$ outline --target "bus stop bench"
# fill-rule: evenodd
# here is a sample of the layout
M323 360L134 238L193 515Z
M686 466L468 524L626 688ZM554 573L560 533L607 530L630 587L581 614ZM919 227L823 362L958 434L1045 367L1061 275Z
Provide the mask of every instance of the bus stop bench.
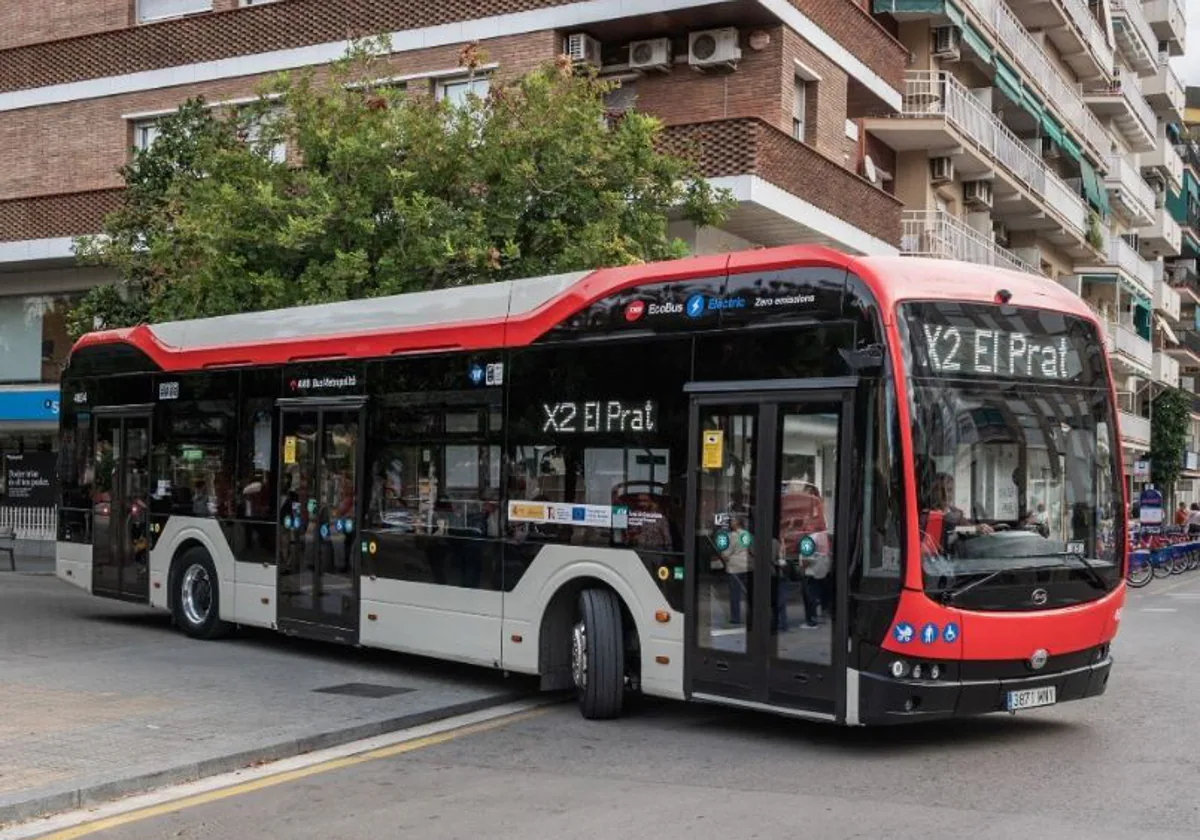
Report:
M7 553L9 558L10 570L15 571L15 551L16 533L14 528L0 528L0 554Z

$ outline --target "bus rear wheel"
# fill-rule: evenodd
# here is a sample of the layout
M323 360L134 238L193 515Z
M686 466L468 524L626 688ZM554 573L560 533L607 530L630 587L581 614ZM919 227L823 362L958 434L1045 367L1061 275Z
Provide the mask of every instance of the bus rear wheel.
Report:
M572 631L571 648L572 675L581 712L587 719L610 719L619 716L622 710L625 690L625 650L621 607L617 595L610 590L593 588L583 590L579 597L577 619Z
M207 551L197 546L189 549L180 556L174 566L172 597L173 614L176 622L189 637L208 640L219 638L228 632L229 624L220 619L219 584L214 564Z

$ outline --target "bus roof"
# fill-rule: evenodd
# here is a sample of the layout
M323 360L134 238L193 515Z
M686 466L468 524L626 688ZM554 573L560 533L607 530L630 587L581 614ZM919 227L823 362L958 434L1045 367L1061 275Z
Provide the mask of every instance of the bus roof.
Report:
M889 320L897 302L907 299L992 302L1000 288L1010 291L1012 305L1058 310L1095 320L1082 300L1050 279L1013 271L953 261L892 256L854 257L820 246L790 246L646 264L284 309L164 323L90 333L78 340L72 351L104 344L129 344L139 349L165 371L343 358L381 357L409 353L524 346L593 303L625 288L647 284L803 266L843 268L863 278Z

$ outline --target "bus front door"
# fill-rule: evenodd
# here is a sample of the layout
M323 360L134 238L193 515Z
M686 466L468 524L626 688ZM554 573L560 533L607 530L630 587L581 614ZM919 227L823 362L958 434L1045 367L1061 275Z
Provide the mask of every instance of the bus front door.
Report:
M825 389L807 392L693 395L691 409L691 447L686 621L687 653L685 679L689 696L831 720L841 719L844 697L846 545L837 536L851 532L845 521L851 448L853 391Z
M277 626L286 633L351 643L357 642L359 617L359 503L357 489L360 471L362 411L361 406L286 407L282 409L280 460L281 492L278 517L277 600Z
M149 507L150 418L148 414L97 413L95 447L95 493L93 499L93 539L92 590L95 594L126 600L146 602L149 597Z

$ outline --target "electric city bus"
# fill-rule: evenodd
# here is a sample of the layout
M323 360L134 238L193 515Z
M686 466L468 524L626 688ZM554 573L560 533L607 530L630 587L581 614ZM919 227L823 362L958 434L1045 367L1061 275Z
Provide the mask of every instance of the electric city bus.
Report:
M1083 301L1048 279L976 265L898 257L851 257L822 247L798 246L99 332L76 343L62 385L58 575L94 594L164 608L187 635L208 640L240 625L537 675L545 690L574 690L585 717L616 717L630 693L699 700L851 725L899 722L1045 706L1104 693L1124 595L1125 500L1112 382L1100 327Z

